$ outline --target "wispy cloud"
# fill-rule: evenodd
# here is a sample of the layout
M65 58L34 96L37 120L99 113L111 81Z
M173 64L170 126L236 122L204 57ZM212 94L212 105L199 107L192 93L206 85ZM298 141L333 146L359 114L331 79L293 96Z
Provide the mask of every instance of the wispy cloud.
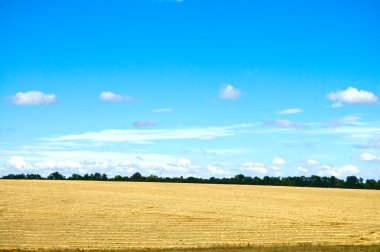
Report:
M11 103L17 105L24 105L28 106L35 105L50 105L55 103L57 99L55 94L46 94L40 91L30 91L23 93L24 92L19 92L14 95L15 96L7 97L7 99L10 99Z
M156 122L153 120L137 120L139 121L135 121L133 124L134 127L137 128L151 127L156 126Z
M220 99L233 101L234 100L238 100L241 96L242 95L241 91L230 84L226 84L221 87L219 95Z
M380 137L378 138L373 138L369 140L367 144L359 145L354 145L355 148L360 149L373 149L371 148L375 149L380 148ZM380 128L376 133L380 134Z
M287 120L276 120L272 121L267 121L263 123L266 126L282 128L295 128L298 129L307 127L303 124L298 123Z
M334 108L340 107L343 103L352 104L372 105L378 103L378 97L373 93L369 91L361 90L359 90L353 87L349 87L345 90L341 90L334 92L330 92L327 96L328 99L334 102L336 102L331 106Z
M116 129L104 130L96 132L90 132L81 134L67 135L43 139L46 141L54 142L71 141L80 141L103 142L118 142L143 143L151 143L152 141L165 140L188 139L212 139L220 137L232 136L238 134L238 129L250 127L250 124L238 124L240 125L205 127L203 128L191 128L169 129L134 129L136 130L128 129L129 130Z
M185 1L183 0L156 0L159 2L169 2L182 3Z
M152 112L156 113L160 113L171 112L174 110L171 108L156 108L158 109L153 109Z
M129 102L136 101L139 99L130 96L117 94L109 91L104 91L100 93L99 98L104 101L119 102L125 101Z
M290 109L285 109L277 112L277 114L285 115L290 114L297 114L302 112L302 109L296 108L288 108Z
M174 2L181 3L185 1L183 0L156 0L159 2Z
M358 116L354 115L349 115L339 118L330 120L326 125L328 127L334 127L351 126L357 126L366 125L366 123L360 121L362 118Z
M334 125L330 125L325 123L299 123L286 120L278 120L276 121L267 121L260 124L266 127L253 128L246 131L250 134L253 135L261 134L260 135L268 134L281 136L282 135L294 135L294 137L307 136L328 136L348 139L346 143L359 149L374 148L380 148L380 126L380 122L359 122L353 121L344 123L340 121ZM358 141L369 140L368 144L358 145Z
M199 152L206 155L215 156L234 156L234 155L246 153L248 151L247 149L238 148L234 149L203 149Z
M311 129L303 132L306 134L315 135L331 135L344 136L357 139L369 139L374 136L379 135L380 135L380 128L375 125L372 126L364 125L363 126L359 125L351 126L353 125L344 125L340 127L331 127L333 128L322 127Z

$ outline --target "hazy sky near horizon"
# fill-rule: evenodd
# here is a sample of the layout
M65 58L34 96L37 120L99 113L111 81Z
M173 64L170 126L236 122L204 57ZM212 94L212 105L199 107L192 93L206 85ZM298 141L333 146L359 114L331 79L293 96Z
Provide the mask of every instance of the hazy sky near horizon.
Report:
M39 173L45 175L57 170L65 174L102 172L111 175L129 175L138 171L145 175L223 177L241 173L251 176L272 176L315 175L344 177L350 175L380 179L380 1L295 1L209 1L205 0L47 1L4 0L0 4L0 175L11 173Z

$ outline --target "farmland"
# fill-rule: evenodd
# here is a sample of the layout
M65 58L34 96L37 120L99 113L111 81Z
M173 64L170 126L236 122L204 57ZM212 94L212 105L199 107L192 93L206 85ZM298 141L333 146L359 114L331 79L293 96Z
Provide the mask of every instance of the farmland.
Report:
M0 180L0 249L54 250L59 249L108 250L131 249L157 249L245 247L298 246L320 245L327 246L354 245L380 245L380 191L365 190L257 186L231 185L183 184L123 182L12 180Z

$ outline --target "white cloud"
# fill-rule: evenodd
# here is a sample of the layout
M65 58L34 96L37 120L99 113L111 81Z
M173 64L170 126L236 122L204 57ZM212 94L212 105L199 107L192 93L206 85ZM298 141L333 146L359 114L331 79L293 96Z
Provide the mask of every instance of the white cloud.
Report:
M319 164L319 162L315 160L309 159L308 161L307 159L307 164L314 165L315 165Z
M52 172L57 171L67 176L76 173L82 174L87 173L105 173L110 176L121 175L125 175L129 176L136 172L140 172L144 175L154 175L166 177L183 176L207 177L214 176L226 176L230 177L234 175L225 167L214 165L207 165L195 164L187 158L175 156L158 154L142 154L114 152L71 151L51 151L53 152L39 153L27 157L19 156L14 156L9 159L0 171L2 175L13 173L37 173L46 176Z
M171 112L174 110L171 108L156 108L158 109L153 109L152 112L157 113Z
M335 167L325 164L322 163L318 161L309 159L311 160L309 160L305 161L307 162L300 165L295 169L295 173L298 174L308 175L329 176L333 176L341 178L345 178L346 176L355 175L359 174L359 168L356 166L349 164L344 165L340 167Z
M34 167L39 168L47 168L52 169L61 168L78 169L82 168L82 164L78 162L70 160L59 161L51 160L47 160L49 161L35 162L33 165Z
M207 165L209 166L206 166L207 171L213 176L217 175L219 176L223 176L228 174L225 170L221 169L216 166L211 165Z
M340 175L336 169L328 165L326 165L322 164L322 165L317 166L315 170L314 168L314 171L317 171L317 175L322 176L334 176L339 177L339 175Z
M7 165L8 166L13 167L21 170L22 169L26 169L30 168L30 166L24 159L24 157L20 156L13 156L8 160Z
M302 109L296 108L288 108L290 109L285 109L277 112L277 114L287 115L288 114L294 114L301 113L302 111Z
M130 102L139 100L137 99L129 96L117 94L109 91L104 91L100 93L99 98L104 101L120 102L125 101Z
M296 169L296 174L308 173L309 171L309 169L305 167L301 166L298 166Z
M73 135L64 135L64 136L48 138L43 140L51 142L80 141L107 142L119 142L144 143L150 143L157 140L167 140L190 139L212 139L220 137L232 136L238 134L237 130L243 128L249 127L249 124L242 124L238 125L234 125L221 127L190 128L174 129L144 129L124 130L112 129Z
M156 126L156 122L153 120L139 120L134 122L133 126L137 128L150 127Z
M352 87L348 87L346 90L342 90L335 92L330 92L327 96L328 99L334 102L333 107L340 107L343 103L354 104L374 104L378 103L378 97L373 93L368 91L360 90L357 89Z
M380 161L380 157L378 157L370 153L362 153L361 155L360 153L359 159L363 161Z
M279 166L285 165L287 163L283 158L279 157L275 157L272 161L272 165Z
M241 169L241 170L245 171L249 171L254 173L255 174L260 175L264 175L268 173L268 169L266 168L264 164L256 162L246 162L242 164Z
M285 176L280 164L285 162L275 162L278 166L268 165L257 162L246 162L242 164L225 163L203 164L194 163L189 159L181 156L157 154L121 152L81 151L37 151L24 156L10 156L4 164L0 172L3 175L11 173L38 173L44 176L56 171L66 175L77 173L81 174L98 172L113 176L118 174L123 175L130 175L137 172L147 175L167 176L171 177L176 176L188 176L203 177L218 176L230 177L240 172L248 176L264 176L266 175ZM308 175L309 176L313 174L321 176L335 176L341 178L345 178L346 176L359 174L359 167L349 164L339 167L333 167L314 160L300 165L295 170L296 174ZM370 160L372 157L365 157Z
M241 91L238 89L234 87L230 84L226 84L221 87L219 97L224 100L236 100L240 98L241 96Z
M359 173L359 171L358 167L350 164L346 165L345 165L337 169L338 173L342 176L343 175L355 175Z
M16 105L45 105L54 104L56 101L56 95L54 94L44 94L43 92L37 91L30 91L23 93L24 92L19 92L14 95L14 96L10 97L12 103Z

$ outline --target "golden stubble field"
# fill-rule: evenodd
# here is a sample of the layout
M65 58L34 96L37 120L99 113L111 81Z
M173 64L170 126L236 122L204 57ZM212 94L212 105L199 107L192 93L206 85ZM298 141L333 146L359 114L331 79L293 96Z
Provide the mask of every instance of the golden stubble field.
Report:
M289 244L293 245L306 243L330 245L349 244L380 244L380 191L335 189L225 185L181 184L157 183L74 181L44 181L0 180L0 249L113 249L144 248L177 248L227 246L259 246Z

